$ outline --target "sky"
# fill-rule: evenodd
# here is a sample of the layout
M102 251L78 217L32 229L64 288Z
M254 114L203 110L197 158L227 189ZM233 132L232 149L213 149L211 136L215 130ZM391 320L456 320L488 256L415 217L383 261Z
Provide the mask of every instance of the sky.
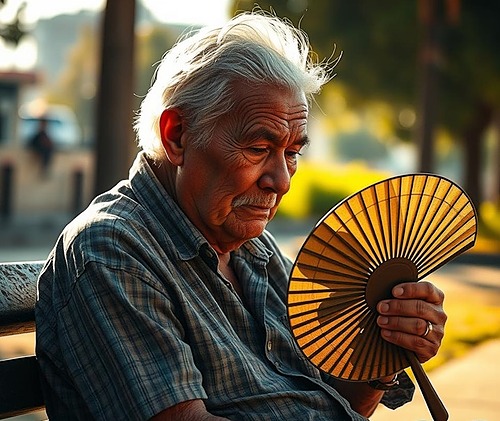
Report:
M230 0L143 0L144 4L155 14L158 19L164 22L196 24L206 24L219 23L227 19ZM38 19L51 17L58 14L69 13L74 13L80 10L101 10L104 6L106 0L7 0L5 5L0 10L0 21L5 21L5 17L9 18L13 17L20 4L24 1L27 5L25 12L26 21L33 22Z
M191 25L208 25L221 23L228 19L228 11L230 0L143 0L144 4L150 9L158 20L167 23L179 23ZM0 23L11 22L14 18L20 4L26 3L23 21L27 24L34 24L38 19L49 18L61 14L68 14L75 13L81 10L103 10L106 0L6 0L6 4L0 7ZM20 69L30 69L36 60L36 47L33 42L28 41L20 43L17 49L7 48L0 39L0 70L13 67Z

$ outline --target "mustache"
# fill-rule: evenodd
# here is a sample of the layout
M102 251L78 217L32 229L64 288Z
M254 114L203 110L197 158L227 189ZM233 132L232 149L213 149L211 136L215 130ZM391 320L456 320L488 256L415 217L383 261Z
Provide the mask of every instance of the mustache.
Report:
M273 194L271 195L267 195L241 196L234 199L233 204L234 207L244 206L248 205L269 208L275 207L277 199L277 195Z

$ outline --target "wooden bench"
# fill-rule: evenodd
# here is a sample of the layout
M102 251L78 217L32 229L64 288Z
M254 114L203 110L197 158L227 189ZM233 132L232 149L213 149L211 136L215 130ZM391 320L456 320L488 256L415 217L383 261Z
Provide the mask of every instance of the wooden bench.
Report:
M43 262L35 262L9 263L0 263L0 336L5 336L31 332L35 331L34 309L36 298L37 277L41 270ZM0 360L0 419L8 418L17 415L25 414L43 409L44 403L40 384L38 363L34 355Z

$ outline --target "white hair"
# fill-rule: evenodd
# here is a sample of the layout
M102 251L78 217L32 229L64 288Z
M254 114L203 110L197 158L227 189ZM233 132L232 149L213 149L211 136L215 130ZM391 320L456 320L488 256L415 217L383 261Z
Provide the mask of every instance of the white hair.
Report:
M287 21L261 12L251 12L238 15L220 27L204 28L180 41L164 55L156 71L156 79L142 102L135 124L140 147L154 160L161 159L164 155L160 134L159 122L162 112L169 108L179 108L184 118L185 128L193 143L201 147L208 144L219 118L230 110L234 103L232 86L237 82L274 85L303 91L309 101L330 78L327 66L316 62L311 57L307 35Z

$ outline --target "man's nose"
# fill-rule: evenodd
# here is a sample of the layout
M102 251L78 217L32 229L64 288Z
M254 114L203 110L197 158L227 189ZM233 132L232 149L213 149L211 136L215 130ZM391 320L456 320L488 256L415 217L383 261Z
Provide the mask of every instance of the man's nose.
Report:
M293 173L289 167L285 156L278 156L273 159L269 159L259 180L259 188L266 190L270 190L279 195L284 194L289 191L291 179Z

